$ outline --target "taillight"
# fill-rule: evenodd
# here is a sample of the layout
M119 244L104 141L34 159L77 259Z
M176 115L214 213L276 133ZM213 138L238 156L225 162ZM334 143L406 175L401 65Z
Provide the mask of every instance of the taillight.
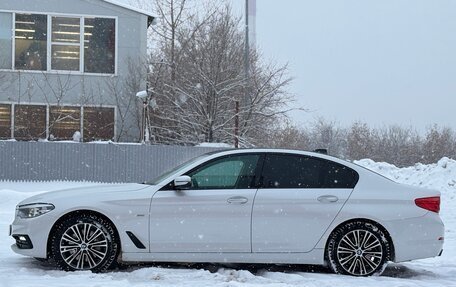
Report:
M415 199L415 203L417 206L430 211L434 212L439 213L440 209L440 197L438 196L434 197L430 197L422 198Z

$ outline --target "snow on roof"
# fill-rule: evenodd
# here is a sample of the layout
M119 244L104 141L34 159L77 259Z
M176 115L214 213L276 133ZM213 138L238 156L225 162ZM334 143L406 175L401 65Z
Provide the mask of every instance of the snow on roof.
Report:
M152 12L142 9L123 3L119 1L111 0L101 0L103 1L120 7L137 12L144 15L148 16L155 19L156 17Z

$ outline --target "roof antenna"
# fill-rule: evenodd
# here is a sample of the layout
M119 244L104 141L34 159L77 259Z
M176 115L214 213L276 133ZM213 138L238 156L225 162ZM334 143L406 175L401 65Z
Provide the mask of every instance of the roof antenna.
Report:
M326 149L320 148L322 149L315 149L314 152L317 153L323 154L327 155L328 154L328 150Z

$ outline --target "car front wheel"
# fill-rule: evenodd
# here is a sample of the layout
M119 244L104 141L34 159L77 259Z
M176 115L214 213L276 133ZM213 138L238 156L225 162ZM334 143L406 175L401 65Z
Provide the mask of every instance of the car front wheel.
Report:
M361 276L380 275L386 266L390 253L391 247L383 231L373 224L362 221L349 223L337 229L330 237L327 249L327 255L332 271L339 274L343 274L355 276Z
M116 233L111 223L104 218L93 214L77 214L58 223L51 236L51 258L59 268L66 271L89 270L96 272L102 272L107 270L116 260L118 253L118 242Z

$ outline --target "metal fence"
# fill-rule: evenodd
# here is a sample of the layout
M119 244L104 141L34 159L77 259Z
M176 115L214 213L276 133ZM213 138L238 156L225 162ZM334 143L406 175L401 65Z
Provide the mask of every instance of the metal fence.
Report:
M18 142L0 141L0 180L21 181L50 181L54 180L77 181L110 182L141 182L150 180L173 167L191 158L216 149L212 148L172 146L158 146L127 144L66 143L50 142Z

